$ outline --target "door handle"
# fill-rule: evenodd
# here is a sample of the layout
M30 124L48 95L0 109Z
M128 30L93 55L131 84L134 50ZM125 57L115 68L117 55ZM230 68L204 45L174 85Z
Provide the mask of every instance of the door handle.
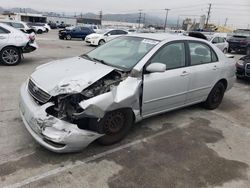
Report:
M186 71L183 71L181 75L182 76L186 76L190 74Z

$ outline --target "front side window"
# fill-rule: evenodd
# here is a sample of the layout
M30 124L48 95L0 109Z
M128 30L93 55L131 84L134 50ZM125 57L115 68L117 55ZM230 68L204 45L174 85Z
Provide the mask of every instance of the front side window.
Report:
M177 42L179 43L175 43L169 44L160 49L151 60L151 63L161 63L166 64L166 68L169 69L171 69L183 67L185 66L185 46L183 42Z
M220 43L224 43L225 41L225 39L221 37L219 37L219 41Z
M215 54L211 49L210 47L205 44L197 42L191 42L189 43L190 55L191 61L191 65L196 65L209 63L214 62L218 60Z
M123 36L125 37L120 37L113 40L99 47L85 55L81 56L84 58L87 55L89 59L98 61L111 66L119 68L125 70L130 70L149 52L153 47L159 43L159 41L155 40L142 38L138 37L127 37Z
M213 44L215 44L219 43L219 38L217 37L215 37L212 41Z

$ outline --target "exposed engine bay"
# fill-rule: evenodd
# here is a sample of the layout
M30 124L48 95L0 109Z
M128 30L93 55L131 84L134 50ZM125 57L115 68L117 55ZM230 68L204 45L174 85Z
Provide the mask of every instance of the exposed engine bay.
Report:
M86 118L86 115L83 114L84 110L84 109L80 107L79 103L83 101L111 91L114 87L118 86L120 82L127 78L128 74L124 72L115 70L110 73L99 80L87 88L82 91L81 93L75 94L67 94L59 95L55 97L52 98L52 103L53 101L55 105L47 109L47 113L56 117L59 119L70 122L77 122L82 119Z

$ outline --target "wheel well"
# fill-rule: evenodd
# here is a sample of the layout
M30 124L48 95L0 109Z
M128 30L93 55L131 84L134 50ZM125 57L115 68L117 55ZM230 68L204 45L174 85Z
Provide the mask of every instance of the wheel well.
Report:
M6 48L9 47L17 48L20 52L21 53L22 53L22 49L23 48L19 47L13 45L10 45L6 46L0 50L1 51Z
M130 111L132 113L133 117L133 122L135 122L136 118L134 111L133 112L132 108L128 108L130 107L126 108L121 108L113 110L114 111L119 110L124 111L122 110Z
M222 79L217 82L217 83L221 82L224 86L226 91L228 84L228 83L226 79Z

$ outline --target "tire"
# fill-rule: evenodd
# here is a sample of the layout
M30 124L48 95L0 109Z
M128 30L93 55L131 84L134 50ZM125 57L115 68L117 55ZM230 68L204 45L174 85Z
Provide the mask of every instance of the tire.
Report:
M223 52L225 55L228 51L226 47L223 51Z
M67 34L65 38L67 39L65 40L71 40L72 39L71 35Z
M105 42L102 38L98 43L98 45L103 45Z
M218 82L213 88L208 96L207 100L203 103L203 106L207 109L212 110L217 108L221 103L224 96L225 91L225 87L223 83L222 82Z
M46 33L50 32L49 31L46 27Z
M117 110L110 112L109 112L100 120L101 121L91 125L91 129L96 131L101 134L105 134L104 136L100 137L97 141L99 144L104 145L111 145L116 143L120 141L127 135L131 128L133 124L133 113L131 110L127 109L123 109L121 110Z
M229 46L228 53L232 53L230 52L232 51L230 47Z
M13 66L19 64L21 61L21 52L18 48L14 47L5 47L5 48L1 50L0 55L0 60L4 65Z
M37 34L42 34L43 32L40 28L37 32Z
M250 55L250 47L247 47L246 51L246 55Z

